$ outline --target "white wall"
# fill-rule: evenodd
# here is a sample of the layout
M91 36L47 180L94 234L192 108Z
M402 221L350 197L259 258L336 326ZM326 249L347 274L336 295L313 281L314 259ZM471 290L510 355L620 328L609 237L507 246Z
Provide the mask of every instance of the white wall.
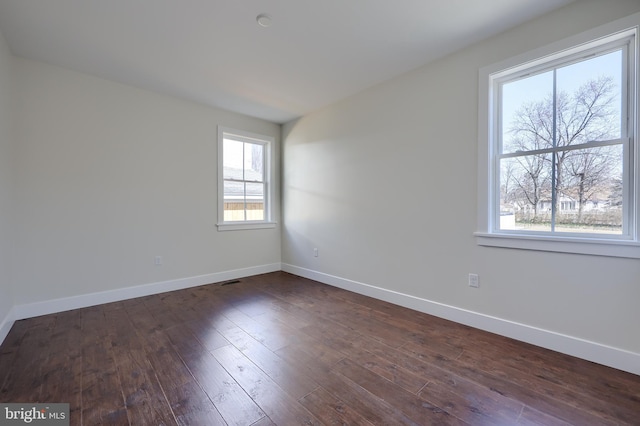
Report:
M279 125L122 85L37 62L14 58L14 102L16 146L15 157L16 235L14 270L15 305L26 305L58 299L265 265L280 265L280 228L262 230L217 232L217 173L217 126L221 125L280 138ZM156 266L153 259L158 255L163 257L163 265ZM279 142L274 157L279 158Z
M581 1L362 93L283 127L283 262L285 268L349 286L373 293L377 292L361 284L378 287L393 300L398 292L427 301L424 306L439 307L431 301L455 308L464 316L466 311L482 314L475 318L495 317L509 327L514 321L533 333L542 328L550 336L567 335L580 345L583 339L596 344L586 348L612 347L622 354L630 352L632 361L640 360L640 308L640 260L478 247L472 234L476 230L477 126L478 69L530 49L539 47L640 10L640 1ZM467 273L479 273L481 289L467 287ZM313 258L313 247L319 248L319 257Z
M11 95L11 66L12 56L1 33L0 36L0 342L4 337L10 324L2 322L8 317L13 305L11 251L13 239L12 224L12 209L13 205L12 194L12 136L10 126L12 113L10 101Z

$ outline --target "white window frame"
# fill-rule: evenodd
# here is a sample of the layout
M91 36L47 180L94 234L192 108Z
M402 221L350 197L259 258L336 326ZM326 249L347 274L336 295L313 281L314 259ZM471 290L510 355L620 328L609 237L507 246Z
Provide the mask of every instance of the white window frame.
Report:
M226 127L218 126L218 219L217 226L219 231L275 228L276 223L273 219L273 195L272 152L275 139L272 137ZM258 220L224 221L224 169L223 165L224 155L224 138L256 144L260 144L264 146L264 183L265 187L264 196L264 220Z
M479 70L478 175L478 219L477 230L474 234L479 245L486 246L631 258L640 258L640 145L638 141L638 128L640 121L640 109L638 104L639 44L640 12L627 17L546 46L483 68ZM626 83L628 96L629 141L625 145L624 179L627 185L624 201L624 221L626 225L622 236L616 235L597 236L593 234L578 234L574 235L537 232L523 232L499 230L499 213L496 201L499 170L497 169L498 139L497 85L501 78L552 64L596 48L633 36L629 49L633 52L629 62L630 70Z

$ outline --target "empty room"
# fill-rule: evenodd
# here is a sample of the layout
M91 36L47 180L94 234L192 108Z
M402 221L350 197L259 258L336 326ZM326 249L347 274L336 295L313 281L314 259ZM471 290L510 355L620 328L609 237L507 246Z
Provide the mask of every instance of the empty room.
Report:
M639 0L322 0L194 0L172 1L0 0L0 424L113 425L639 425L640 417L640 4Z

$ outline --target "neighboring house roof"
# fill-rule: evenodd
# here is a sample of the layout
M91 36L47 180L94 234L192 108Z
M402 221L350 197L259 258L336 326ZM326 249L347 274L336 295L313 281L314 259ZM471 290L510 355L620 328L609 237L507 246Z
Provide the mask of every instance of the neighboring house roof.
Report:
M224 193L225 199L244 199L245 195L249 199L259 199L263 198L264 186L261 181L263 178L261 173L257 171L249 169L244 169L225 167L223 173L225 180L225 184ZM245 182L238 182L243 180L248 182L245 187ZM225 179L233 179L230 181ZM251 182L257 182L254 184Z

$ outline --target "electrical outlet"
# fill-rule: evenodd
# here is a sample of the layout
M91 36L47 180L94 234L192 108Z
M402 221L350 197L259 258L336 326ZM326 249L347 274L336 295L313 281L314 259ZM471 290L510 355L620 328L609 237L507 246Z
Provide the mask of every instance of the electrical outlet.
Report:
M314 248L313 251L314 257L318 257L318 248Z
M162 265L162 256L155 256L154 262L155 260L155 265Z
M474 274L470 273L468 277L468 284L470 287L479 288L479 278L478 274Z

